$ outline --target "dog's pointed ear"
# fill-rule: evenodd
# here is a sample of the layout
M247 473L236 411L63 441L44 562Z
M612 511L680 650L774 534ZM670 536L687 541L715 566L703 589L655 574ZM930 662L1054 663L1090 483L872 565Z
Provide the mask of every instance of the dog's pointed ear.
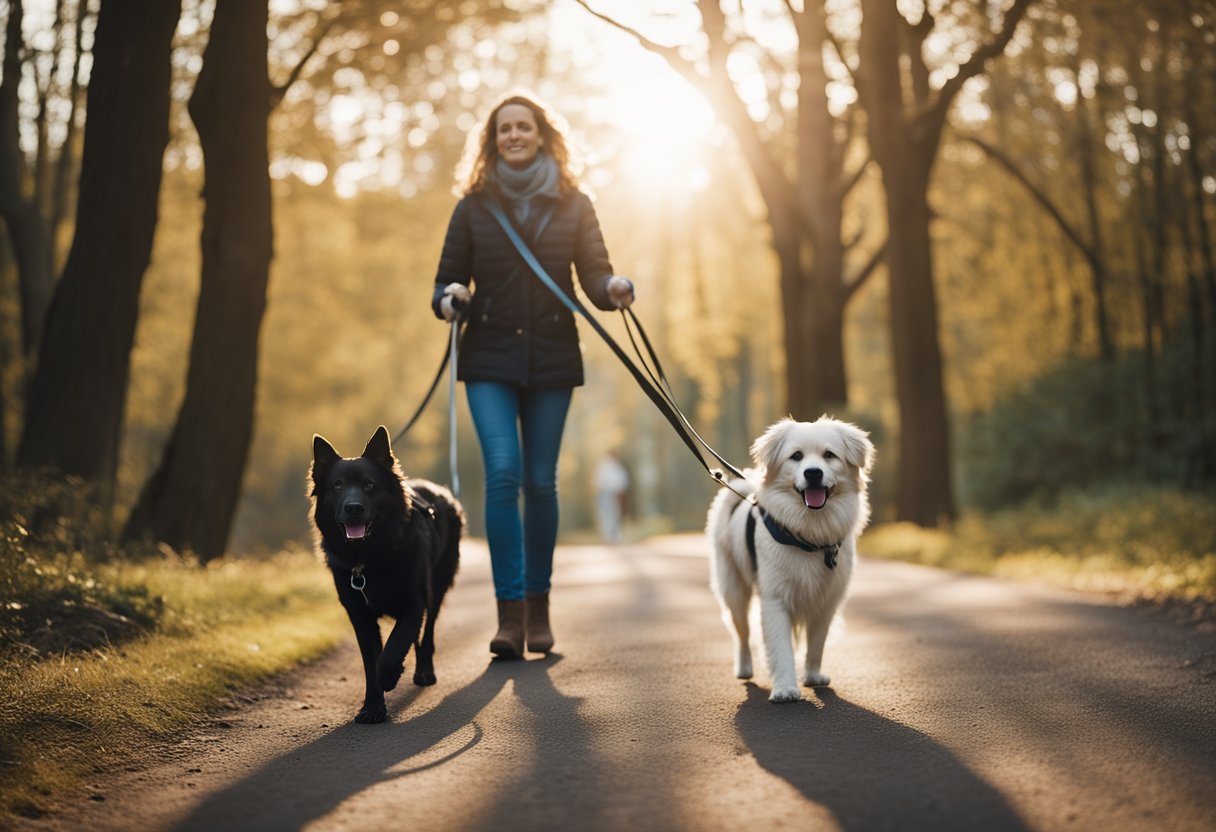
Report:
M845 461L850 465L858 468L864 475L868 475L874 463L875 448L868 437L868 433L855 425L847 423L840 423L839 430L842 441Z
M777 467L782 455L782 449L786 435L791 426L797 424L791 417L787 417L770 426L763 434L754 441L750 449L753 460L767 470Z
M313 444L313 452L314 456L310 471L310 479L314 486L313 495L316 491L315 487L323 478L328 468L338 461L341 457L329 442L323 437L319 435L314 435Z
M329 442L323 437L319 435L314 435L313 443L314 463L314 468L327 466L339 460L341 457Z
M362 457L378 462L388 469L393 470L396 460L391 450L389 434L383 425L378 427L363 451Z

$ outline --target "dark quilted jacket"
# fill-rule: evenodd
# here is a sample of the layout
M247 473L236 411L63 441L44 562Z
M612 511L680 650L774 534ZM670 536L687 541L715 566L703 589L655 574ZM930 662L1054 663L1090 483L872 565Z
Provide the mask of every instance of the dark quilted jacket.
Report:
M571 387L583 384L583 368L574 314L534 275L481 200L491 197L470 193L456 205L445 239L431 307L440 318L439 304L446 286L454 281L470 286L473 294L459 356L458 379L465 381L494 381L532 387ZM562 196L542 229L536 227L543 212L533 209L530 226L517 228L551 278L568 294L573 295L572 264L576 270L583 293L597 309L613 310L606 287L613 272L591 200L578 191Z

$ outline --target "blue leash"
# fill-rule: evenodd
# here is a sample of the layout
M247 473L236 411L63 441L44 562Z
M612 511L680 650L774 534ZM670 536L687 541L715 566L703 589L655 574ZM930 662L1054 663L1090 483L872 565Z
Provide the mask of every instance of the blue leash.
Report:
M459 349L458 338L461 316L457 315L453 320L451 325L450 348L449 353L450 357L449 434L449 460L453 495L460 498L460 484L457 461L457 439L456 396L458 353Z

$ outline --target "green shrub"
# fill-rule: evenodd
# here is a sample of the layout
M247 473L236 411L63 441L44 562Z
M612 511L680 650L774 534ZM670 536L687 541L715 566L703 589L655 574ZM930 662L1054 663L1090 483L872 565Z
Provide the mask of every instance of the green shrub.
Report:
M1156 359L1151 396L1143 354L1133 354L1113 363L1084 360L1070 361L1014 390L988 410L961 421L959 438L960 498L963 505L988 511L1032 501L1049 504L1065 491L1122 483L1130 486L1205 487L1216 473L1216 460L1211 459L1216 441L1216 404L1211 387L1193 383L1194 363L1186 350L1176 350Z
M1025 504L990 513L967 511L951 529L925 529L909 524L878 525L864 534L861 548L864 553L955 569L1051 582L1076 588L1117 592L1143 598L1216 601L1216 494L1124 486L1062 493L1052 507Z
M138 583L123 584L101 573L99 566L112 560L115 554L106 541L107 527L97 494L78 480L39 473L6 476L0 483L0 500L10 511L0 518L0 659L18 657L33 658L117 644L154 628L163 611L163 599Z

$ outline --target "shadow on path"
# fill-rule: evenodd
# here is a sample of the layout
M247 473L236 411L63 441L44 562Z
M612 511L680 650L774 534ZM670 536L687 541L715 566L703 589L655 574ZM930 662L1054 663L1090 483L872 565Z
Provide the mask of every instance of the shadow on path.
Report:
M347 723L314 741L282 755L199 804L173 830L296 830L328 815L349 798L375 786L448 763L476 747L484 738L486 729L476 718L511 679L518 694L533 708L545 708L556 694L548 675L550 668L561 658L555 654L543 661L513 662L491 661L480 677L446 697L431 710L410 719L370 726ZM408 697L392 709L391 719L398 720L417 694ZM442 745L453 749L438 757L426 753ZM413 766L408 762L420 758Z
M767 701L767 691L748 683L748 698L736 710L736 728L761 767L788 782L809 800L828 809L844 830L903 830L913 828L941 830L1025 830L1029 828L997 790L976 775L946 749L923 734L837 697L829 687L814 690L820 700L775 706Z

